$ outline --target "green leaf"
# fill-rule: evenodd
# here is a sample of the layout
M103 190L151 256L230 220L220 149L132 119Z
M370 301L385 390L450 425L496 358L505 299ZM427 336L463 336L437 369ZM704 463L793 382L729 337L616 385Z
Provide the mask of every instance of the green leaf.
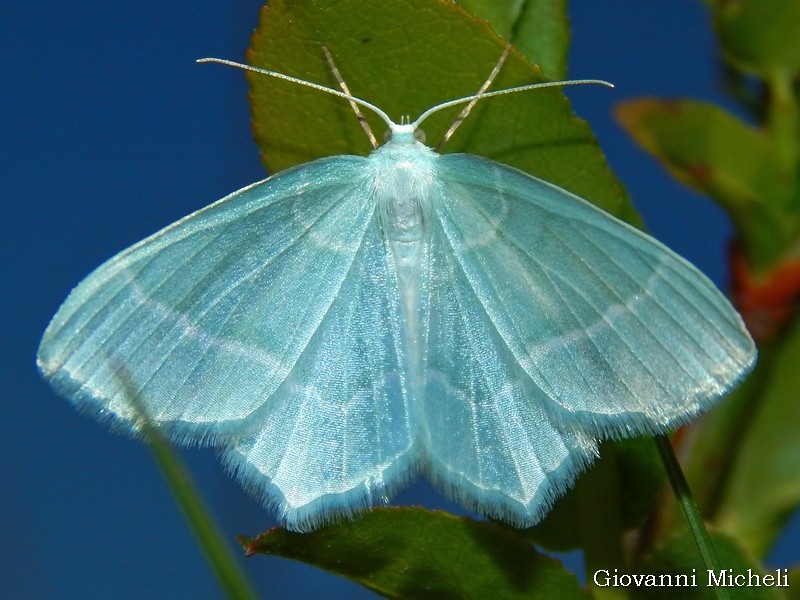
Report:
M630 588L632 600L670 600L677 597L683 600L716 600L716 587L703 565L693 539L688 532L683 532L672 537L642 564L642 568L636 571L657 576L672 576L672 579L663 579L664 583L671 581L674 586L636 586ZM724 570L732 570L727 574L747 576L751 572L760 576L767 574L761 565L736 544L733 539L722 534L712 532L711 536L720 563ZM784 598L781 588L750 585L726 587L730 597L739 600L779 600ZM686 579L678 580L675 575L685 575ZM772 583L782 583L783 580L775 578ZM715 575L717 581L721 581L718 571ZM776 577L776 570L768 572ZM675 586L675 582L682 584L687 583L691 584Z
M472 14L486 19L500 36L512 42L520 52L541 68L542 72L550 79L565 79L570 35L566 0L530 0L522 3L517 0L460 0L459 4Z
M264 9L248 55L251 64L339 88L323 56L320 45L328 47L352 93L379 106L397 121L404 115L416 116L437 103L475 93L494 67L505 44L484 20L472 16L455 4L431 0L401 0L390 3L364 3L357 0L273 1ZM509 95L480 102L443 150L479 154L519 168L564 187L624 219L638 224L638 217L619 182L614 178L587 124L573 115L561 90L551 89ZM371 147L346 101L263 75L249 74L255 136L270 173L323 156L350 153L366 155ZM497 89L543 80L542 72L513 50L493 87ZM429 144L434 146L461 110L458 106L435 115L424 124ZM387 127L372 114L365 115L379 138ZM597 93L610 93L598 87Z
M717 526L736 536L756 555L764 556L793 512L800 506L800 445L796 442L800 425L800 387L798 383L797 367L800 363L800 319L796 318L784 338L773 347L762 348L761 368L766 370L757 398L751 397L746 430L733 442L735 446L727 449L736 457L715 521Z
M778 75L792 79L800 72L800 0L738 0L734 2L716 2L714 6L714 26L726 58L740 69L759 75L766 80Z
M792 199L794 191L794 174L782 171L769 138L712 104L690 100L675 100L639 99L621 103L616 110L618 120L642 147L661 161L675 178L716 199L730 215L745 246L745 252L755 267L766 267L787 251L797 238L800 225Z
M588 599L575 577L556 560L538 553L531 544L509 530L492 524L416 508L380 508L367 513L357 521L322 528L312 533L298 534L275 528L254 539L240 539L247 552L274 555L301 561L346 577L388 598L528 599L533 598Z

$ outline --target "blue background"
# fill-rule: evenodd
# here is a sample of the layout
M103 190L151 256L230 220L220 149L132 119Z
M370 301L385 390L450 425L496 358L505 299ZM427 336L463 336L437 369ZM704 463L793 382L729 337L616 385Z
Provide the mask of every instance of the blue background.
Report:
M5 1L0 9L4 29L0 96L3 208L1 227L3 416L0 422L0 532L0 596L17 598L160 597L218 598L220 594L144 446L110 433L75 412L40 380L34 368L35 349L43 329L71 287L106 258L174 220L264 176L250 130L245 84L242 75L221 67L194 65L194 59L208 55L241 60L257 19L260 1L133 3L44 2ZM615 101L644 95L697 97L729 104L717 85L716 52L704 8L700 0L572 1L571 12L574 38L569 71L573 77L601 77L617 84L616 91L572 94L577 112L592 124L615 171L628 186L652 233L710 275L721 286L727 286L724 250L731 229L724 215L709 201L676 184L654 161L640 152L616 124L609 113ZM227 535L259 532L272 523L268 514L224 475L209 449L182 452ZM373 597L355 585L300 564L275 558L256 557L243 562L265 598L344 598ZM769 561L776 567L800 563L800 520L796 519ZM423 483L402 494L397 502L422 502L429 506L448 506Z

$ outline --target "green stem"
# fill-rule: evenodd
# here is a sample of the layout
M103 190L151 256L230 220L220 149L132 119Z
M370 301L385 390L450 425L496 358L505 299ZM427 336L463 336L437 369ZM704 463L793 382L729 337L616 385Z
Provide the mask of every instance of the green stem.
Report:
M722 570L717 557L714 547L696 503L692 495L685 477L682 471L669 439L662 434L654 438L657 447L674 493L681 507L706 569L718 572ZM714 591L718 600L731 600L732 598L727 588L715 586Z
M175 452L158 433L151 430L146 435L156 461L169 486L171 492L197 542L216 576L220 586L228 598L239 600L255 600L256 596L244 573L237 562L196 489L187 470L182 464Z
M224 593L233 600L255 600L256 596L245 575L225 541L192 481L187 469L183 466L174 449L169 445L151 419L136 392L130 374L124 365L116 364L117 376L122 380L129 392L127 396L131 407L138 415L138 423L143 439L148 445L171 491L173 498L180 509L197 543L214 573Z

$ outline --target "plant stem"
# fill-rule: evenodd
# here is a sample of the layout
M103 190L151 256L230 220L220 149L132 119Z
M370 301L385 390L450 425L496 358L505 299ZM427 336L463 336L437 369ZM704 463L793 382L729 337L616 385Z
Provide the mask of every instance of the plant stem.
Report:
M692 495L685 477L672 447L670 440L664 435L658 435L654 439L674 493L681 507L706 569L718 572L722 570L717 557L714 547L696 503ZM714 591L718 600L732 600L727 588L715 586Z
M257 600L254 591L230 550L184 466L174 450L163 437L148 414L137 393L130 374L123 365L116 365L118 375L125 385L128 391L127 397L131 406L138 415L138 426L141 430L142 438L148 445L171 491L173 498L180 509L197 543L214 573L224 593L233 600Z
M228 598L239 600L255 600L256 596L245 575L234 557L190 477L188 472L175 452L164 439L150 428L147 435L149 446L174 498L205 557L216 576L220 586Z

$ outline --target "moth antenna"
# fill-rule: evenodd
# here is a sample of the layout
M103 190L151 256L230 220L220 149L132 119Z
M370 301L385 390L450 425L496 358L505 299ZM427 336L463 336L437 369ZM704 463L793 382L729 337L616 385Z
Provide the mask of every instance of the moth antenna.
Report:
M420 127L421 123L433 114L443 109L486 98L547 87L562 87L575 85L596 84L612 88L615 86L607 81L595 79L582 79L580 80L550 81L524 85L510 88L475 94L445 102L434 106L422 113L412 124L415 129Z
M503 65L506 60L512 46L511 42L507 42L503 51L493 69L473 99L464 108L438 143L436 148L437 152L452 136L457 129L466 118L482 95L490 86L500 71Z
M349 102L351 107L374 149L378 148L378 142L369 124L357 103L353 102L353 97L344 79L341 75L334 61L332 56L327 47L323 45L321 49L328 63L332 73L338 82L342 90L349 98Z
M351 94L298 78L278 72L260 68L224 59L214 58L197 59L196 63L216 63L234 67L249 71L266 75L294 83L333 95L348 100L351 104L355 104L373 111L377 115L391 128L396 125L387 114L375 105L356 97L352 96Z

